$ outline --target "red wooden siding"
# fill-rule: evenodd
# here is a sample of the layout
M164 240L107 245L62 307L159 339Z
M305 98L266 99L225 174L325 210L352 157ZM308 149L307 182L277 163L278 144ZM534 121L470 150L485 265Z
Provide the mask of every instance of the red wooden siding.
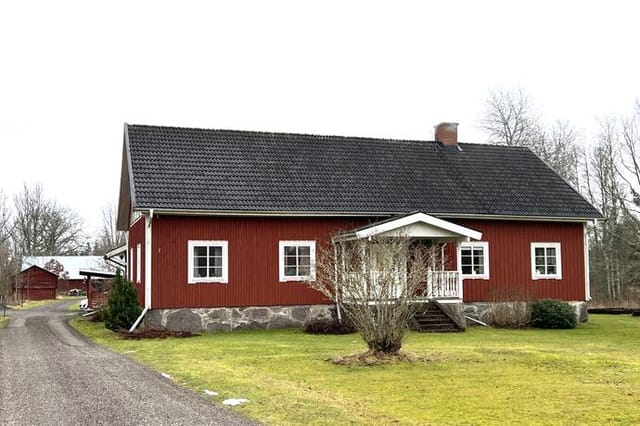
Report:
M225 307L316 304L329 302L302 282L279 283L279 268L278 249L280 240L315 240L318 254L332 233L353 228L368 223L368 219L330 218L233 218L156 216L153 220L152 244L154 256L152 266L153 287L152 296L152 308L192 307ZM187 246L189 240L228 240L229 280L228 284L212 283L187 284Z
M17 274L13 285L15 297L22 300L34 300L55 299L58 277L54 274L39 267L34 266Z
M145 250L145 221L144 217L140 217L130 228L129 232L129 236L127 256L128 262L127 279L132 276L131 281L136 289L139 302L144 307L145 293L145 289L144 285L145 279L145 264L144 260ZM140 282L137 282L137 256L140 256L141 261ZM140 244L141 249L141 253L138 253L138 244ZM133 258L129 259L131 253L131 249L133 249ZM131 271L131 275L129 275L129 271Z
M373 219L353 218L240 218L156 216L153 220L152 247L153 282L152 308L262 306L328 303L321 295L300 282L279 283L279 270L278 245L280 240L316 240L318 254L332 234L370 223ZM583 224L543 222L456 220L453 222L483 232L482 241L489 241L489 280L464 280L464 300L468 302L497 300L506 298L523 297L530 299L549 298L568 300L585 300ZM188 240L228 240L228 283L187 283ZM531 280L531 242L557 242L561 244L562 279ZM144 220L141 219L132 226L129 236L129 248L137 249L137 244L141 244L144 260ZM450 270L456 268L455 244L451 243L447 249ZM136 286L141 304L144 300L144 261L141 261L142 283ZM134 282L136 275L136 257L128 263L133 270Z
M499 300L506 297L525 297L529 299L551 298L572 301L585 301L585 286L583 224L577 223L460 220L456 220L455 223L482 232L482 241L489 241L489 280L464 280L464 302ZM531 242L561 242L562 280L548 279L532 280L531 275ZM448 250L448 255L452 258L455 269L455 250Z

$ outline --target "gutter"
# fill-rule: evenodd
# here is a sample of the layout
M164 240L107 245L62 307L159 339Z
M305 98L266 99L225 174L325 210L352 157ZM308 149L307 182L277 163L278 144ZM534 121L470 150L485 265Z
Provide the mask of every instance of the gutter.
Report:
M105 256L103 258L105 261L118 269L122 268L122 269L126 268L126 265Z
M386 217L391 218L398 215L407 215L406 211L391 212L337 211L279 211L257 210L253 211L245 210L218 210L194 209L150 208L145 207L134 209L137 211L150 213L153 209L156 215L204 216L250 217L262 217L266 216L275 217ZM426 214L443 220L452 219L502 220L523 221L566 222L590 222L594 220L599 220L603 216L579 217L547 216L498 215L478 214L468 214L437 212L421 212Z

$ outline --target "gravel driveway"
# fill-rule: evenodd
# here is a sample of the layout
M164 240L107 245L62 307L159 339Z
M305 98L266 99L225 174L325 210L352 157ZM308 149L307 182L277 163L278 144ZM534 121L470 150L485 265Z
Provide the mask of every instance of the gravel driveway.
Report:
M244 425L253 423L235 414L215 406L205 398L179 387L156 372L133 361L97 346L75 333L65 322L70 314L68 307L73 301L66 301L26 311L11 311L12 319L6 328L0 330L0 425L78 425L82 424L137 425Z

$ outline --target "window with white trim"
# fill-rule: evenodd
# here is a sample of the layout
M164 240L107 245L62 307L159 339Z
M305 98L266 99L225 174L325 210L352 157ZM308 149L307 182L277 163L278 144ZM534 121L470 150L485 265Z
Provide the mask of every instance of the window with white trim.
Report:
M460 254L461 270L463 278L480 279L489 279L489 247L488 242L464 242L460 244Z
M140 283L141 281L141 254L142 252L141 248L141 244L137 244L136 253L136 283Z
M134 277L133 273L134 261L134 249L132 246L130 249L130 256L128 260L128 271L129 281L133 281L133 277Z
M292 281L315 280L315 241L279 241L279 278L280 282Z
M531 243L531 257L532 279L562 279L561 262L561 247L560 243L539 243Z
M197 283L228 283L228 241L188 241L188 283L192 284Z

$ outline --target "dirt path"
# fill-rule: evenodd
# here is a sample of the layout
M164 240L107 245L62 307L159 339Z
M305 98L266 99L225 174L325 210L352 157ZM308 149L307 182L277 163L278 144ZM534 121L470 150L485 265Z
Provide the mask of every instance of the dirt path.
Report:
M78 424L141 425L207 425L212 424L243 425L252 423L235 414L215 406L204 398L177 386L157 373L128 359L97 346L80 336L67 325L66 321L71 314L67 308L74 301L65 301L27 311L11 311L12 319L6 328L0 330L0 425L74 425Z

